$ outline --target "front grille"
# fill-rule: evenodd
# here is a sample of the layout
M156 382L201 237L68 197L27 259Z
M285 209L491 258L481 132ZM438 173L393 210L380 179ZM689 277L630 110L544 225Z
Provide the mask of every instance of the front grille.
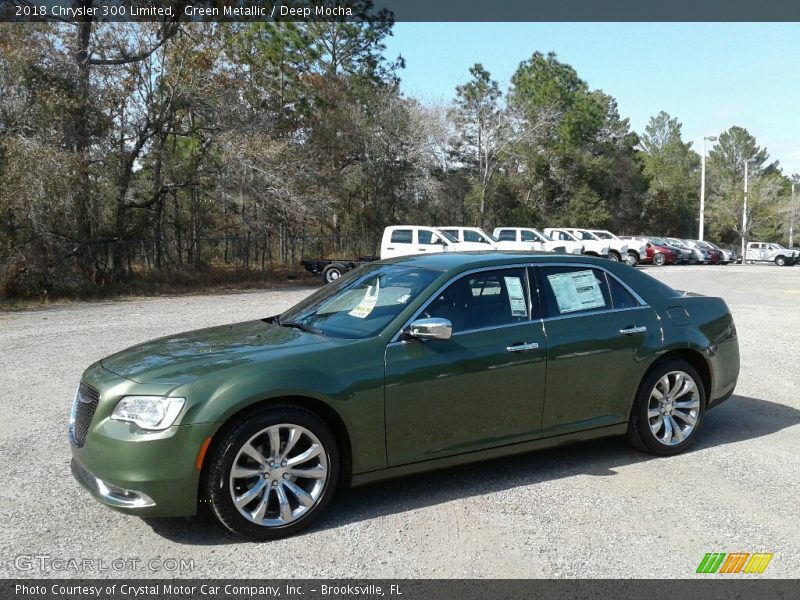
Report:
M70 438L72 443L77 447L81 447L84 445L89 428L98 405L99 397L99 393L81 381L75 400L73 411L73 417L70 429Z

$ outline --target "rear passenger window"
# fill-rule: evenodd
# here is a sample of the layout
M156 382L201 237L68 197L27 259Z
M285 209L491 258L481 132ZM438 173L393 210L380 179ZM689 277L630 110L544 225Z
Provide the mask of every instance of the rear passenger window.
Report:
M542 267L540 271L543 282L543 291L547 316L551 317L556 316L576 314L589 311L606 310L612 308L612 303L605 274L602 270L582 267Z
M516 241L515 231L511 230L501 230L497 237L499 241Z
M391 237L391 243L405 243L412 244L412 230L393 230Z
M614 276L606 275L609 285L613 306L615 309L626 308L633 308L641 305L640 304L627 288L624 287Z

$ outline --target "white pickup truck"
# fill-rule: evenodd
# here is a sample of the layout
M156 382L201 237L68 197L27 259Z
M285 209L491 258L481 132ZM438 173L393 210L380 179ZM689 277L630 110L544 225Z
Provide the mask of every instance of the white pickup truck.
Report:
M794 250L788 249L777 243L757 242L748 242L746 252L745 259L747 263L758 262L773 262L779 266L790 266L795 264L800 258L800 252Z
M601 241L592 236L588 236L588 239L582 239L574 234L570 228L545 228L544 233L556 241L569 241L569 240L583 244L584 248L583 253L588 255L597 256L604 258L611 258L609 253L610 247L609 241Z
M601 240L608 240L613 250L615 244L619 244L620 253L623 245L627 245L627 255L622 254L623 259L628 265L633 266L637 264L644 258L646 258L646 244L642 242L637 243L630 240L624 240L616 235L607 230L587 230Z
M628 245L627 241L616 238L609 239L601 236L591 230L579 228L568 228L566 229L587 245L587 248L591 247L592 242L599 245L595 247L608 246L608 259L615 261L628 260Z
M583 244L570 240L553 240L542 232L535 228L519 227L499 227L494 229L493 236L501 243L523 243L532 244L534 250L549 252L561 252L571 254L581 254L584 249Z
M439 230L452 236L460 242L464 242L485 244L484 249L488 249L518 251L531 251L535 249L530 243L501 242L480 228L476 227L448 226L438 227Z
M401 256L459 251L477 251L494 249L482 243L466 242L460 242L455 238L437 228L425 226L418 226L402 225L386 227L382 238L380 258L383 259Z

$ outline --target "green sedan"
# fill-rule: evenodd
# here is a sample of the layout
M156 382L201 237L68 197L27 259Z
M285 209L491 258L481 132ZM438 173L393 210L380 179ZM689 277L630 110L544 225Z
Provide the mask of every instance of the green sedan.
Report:
M174 335L138 345L99 361L85 371L75 396L69 424L73 474L98 500L119 511L142 516L192 515L205 503L229 530L257 540L293 535L318 518L339 486L353 485L582 440L623 434L636 449L663 456L682 452L697 439L706 411L733 395L739 372L738 338L730 311L722 299L679 292L624 264L581 256L488 252L404 257L363 265L279 316Z

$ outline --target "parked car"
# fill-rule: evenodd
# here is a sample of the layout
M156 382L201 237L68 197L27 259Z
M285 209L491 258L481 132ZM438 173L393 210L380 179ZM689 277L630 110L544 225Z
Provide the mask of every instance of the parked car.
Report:
M544 233L556 241L570 241L582 244L584 249L583 253L590 256L595 256L605 258L609 257L610 246L608 242L592 239L585 240L580 238L566 228L545 228Z
M623 239L632 240L637 242L644 241L646 253L640 262L643 264L651 264L657 266L662 266L670 264L675 264L679 261L679 256L676 250L666 244L665 242L657 243L653 240L658 238L649 238L638 236L619 236Z
M646 256L646 243L644 241L633 243L633 240L624 240L620 237L606 230L588 230L594 235L601 239L610 241L615 240L627 244L628 247L625 262L631 266L634 266L640 262L643 256Z
M759 262L773 262L779 266L789 266L794 265L799 255L795 251L785 248L781 245L776 243L760 242L748 242L747 245L745 259L748 263Z
M587 229L575 228L567 228L567 230L573 234L585 244L589 243L593 243L601 246L606 245L609 247L608 254L609 259L615 261L622 261L627 259L628 255L628 245L627 241L616 238L602 238L597 234Z
M689 255L687 260L688 264L696 264L710 261L708 250L698 247L693 247L689 245L687 241L679 238L667 237L664 240L672 246L678 248L683 253L688 252Z
M719 253L719 259L717 264L726 265L732 262L735 262L735 252L732 253L728 250L726 250L711 242L704 240L703 243L713 251Z
M694 251L698 263L703 264L711 264L711 253L709 249L699 244L697 240L683 239L684 244Z
M494 229L493 236L500 241L525 242L534 244L535 249L550 252L564 252L570 254L580 254L584 252L584 247L582 243L570 240L554 240L536 228L520 227L499 227Z
M739 342L731 313L722 299L678 292L641 271L596 258L548 254L446 252L370 263L350 272L278 316L169 336L135 346L94 363L84 372L71 407L69 433L74 477L99 501L122 512L145 517L193 515L202 501L228 530L260 541L282 537L304 530L325 510L337 488L589 439L623 434L634 447L658 456L676 455L691 446L703 428L705 413L733 395L739 372Z
M695 257L695 253L689 248L678 246L669 242L666 238L650 236L649 239L656 242L657 245L668 248L675 254L676 258L675 264L689 264Z
M476 227L447 226L436 228L448 234L460 242L466 242L484 244L484 249L490 249L509 251L532 251L537 250L532 243L501 241L484 231L483 229Z
M381 259L418 254L424 254L466 251L478 251L487 249L486 244L471 242L460 242L455 238L433 227L401 225L386 227L382 238L380 255Z

